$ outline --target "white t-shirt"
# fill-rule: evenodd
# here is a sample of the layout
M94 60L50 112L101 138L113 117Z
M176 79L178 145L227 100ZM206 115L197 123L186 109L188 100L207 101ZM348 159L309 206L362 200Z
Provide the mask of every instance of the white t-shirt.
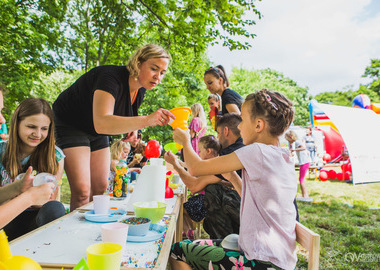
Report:
M311 161L310 152L304 147L306 147L304 143L300 140L296 140L294 144L295 144L295 149L300 148L305 148L305 150L298 151L294 151L296 152L299 163L299 165L304 165L302 164L310 163Z
M296 250L296 235L295 231L296 221L296 210L293 202L296 195L297 187L297 180L293 163L290 158L290 154L289 149L258 143L254 143L234 151L244 167L242 171L242 193L241 200L239 245L248 259L252 259L268 261L279 267L286 269L294 269L297 261Z

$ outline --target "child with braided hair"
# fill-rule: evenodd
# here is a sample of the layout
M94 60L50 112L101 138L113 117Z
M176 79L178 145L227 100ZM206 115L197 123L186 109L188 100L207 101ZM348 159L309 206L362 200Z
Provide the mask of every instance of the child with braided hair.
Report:
M173 244L170 261L172 269L209 269L209 263L217 269L243 269L264 269L271 267L286 269L294 269L297 261L296 250L296 235L295 231L296 221L296 212L293 202L297 189L297 182L293 164L290 155L289 149L280 147L279 136L285 132L293 120L294 112L291 101L278 92L263 89L247 96L242 106L242 121L239 127L245 146L230 154L202 161L192 149L188 132L178 129L173 130L173 137L176 142L182 145L189 173L194 176L226 173L242 169L242 179L231 176L230 181L241 196L240 223L240 234L238 240L238 249L229 249L220 240L194 241L187 241Z

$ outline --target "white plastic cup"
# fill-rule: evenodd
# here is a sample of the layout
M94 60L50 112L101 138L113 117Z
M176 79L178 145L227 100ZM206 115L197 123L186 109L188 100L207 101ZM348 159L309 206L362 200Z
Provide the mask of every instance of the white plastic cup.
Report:
M108 223L104 224L101 226L101 230L102 242L107 242L120 244L123 248L124 250L126 244L128 232L129 227L128 224L116 222L117 223Z
M109 213L110 197L109 195L95 195L94 197L93 195L94 213L97 214L101 214L105 215Z

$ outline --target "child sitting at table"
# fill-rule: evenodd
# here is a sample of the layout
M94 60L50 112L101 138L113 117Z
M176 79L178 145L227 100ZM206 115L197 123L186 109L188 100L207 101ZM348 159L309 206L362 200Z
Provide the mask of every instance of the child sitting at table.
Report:
M173 165L174 169L178 172L182 180L189 190L193 196L190 197L187 202L184 203L184 227L183 229L188 239L194 239L194 230L193 226L192 221L199 222L203 220L207 214L207 211L204 204L204 192L201 194L193 195L203 190L199 186L203 181L202 177L195 177L190 175L180 163L180 162L171 151L164 154L165 161ZM221 149L221 145L215 136L211 135L206 135L208 136L201 137L198 144L199 150L199 155L201 159L206 160L218 156ZM213 181L210 179L214 179L214 183L221 181L218 177L211 175L205 177L210 178L208 182Z
M119 139L112 144L110 148L111 158L109 184L106 192L109 193L113 191L114 180L116 173L115 175L115 170L116 166L120 160L121 160L126 162L126 158L127 158L131 148L129 142L126 142L121 139ZM142 170L139 168L129 168L129 172L139 174ZM128 167L131 165L127 165Z
M232 250L218 245L221 241L206 241L182 242L173 244L170 261L172 269L209 269L209 263L217 269L239 269L243 268L256 269L266 269L266 267L275 267L285 269L294 269L297 261L296 250L295 216L296 212L293 202L297 189L297 182L293 164L290 156L289 149L281 148L279 138L289 126L293 120L294 112L292 104L286 97L279 93L264 89L248 95L242 107L242 121L239 127L245 146L230 154L206 160L201 160L192 149L188 132L178 129L173 130L173 137L175 141L183 146L186 163L190 173L195 176L232 172L242 168L242 182L235 178L230 180L241 196L240 222L240 234L238 240L238 250Z
M23 101L16 109L11 120L9 136L9 140L0 142L0 184L2 187L13 183L18 175L27 171L28 167L31 166L38 172L45 172L53 174L57 180L58 185L50 201L42 205L36 205L24 211L3 228L10 240L14 239L51 221L64 215L66 210L61 203L55 200L57 195L63 172L64 153L55 145L53 112L48 102L42 99L30 98Z

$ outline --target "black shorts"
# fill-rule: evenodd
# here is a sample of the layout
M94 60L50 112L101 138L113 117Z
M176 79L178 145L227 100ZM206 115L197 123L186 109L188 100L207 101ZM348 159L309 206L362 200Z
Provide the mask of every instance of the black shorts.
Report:
M109 147L109 137L106 135L91 135L65 123L56 117L55 118L55 131L56 143L61 149L84 146L90 147L91 152L99 150L105 148Z

